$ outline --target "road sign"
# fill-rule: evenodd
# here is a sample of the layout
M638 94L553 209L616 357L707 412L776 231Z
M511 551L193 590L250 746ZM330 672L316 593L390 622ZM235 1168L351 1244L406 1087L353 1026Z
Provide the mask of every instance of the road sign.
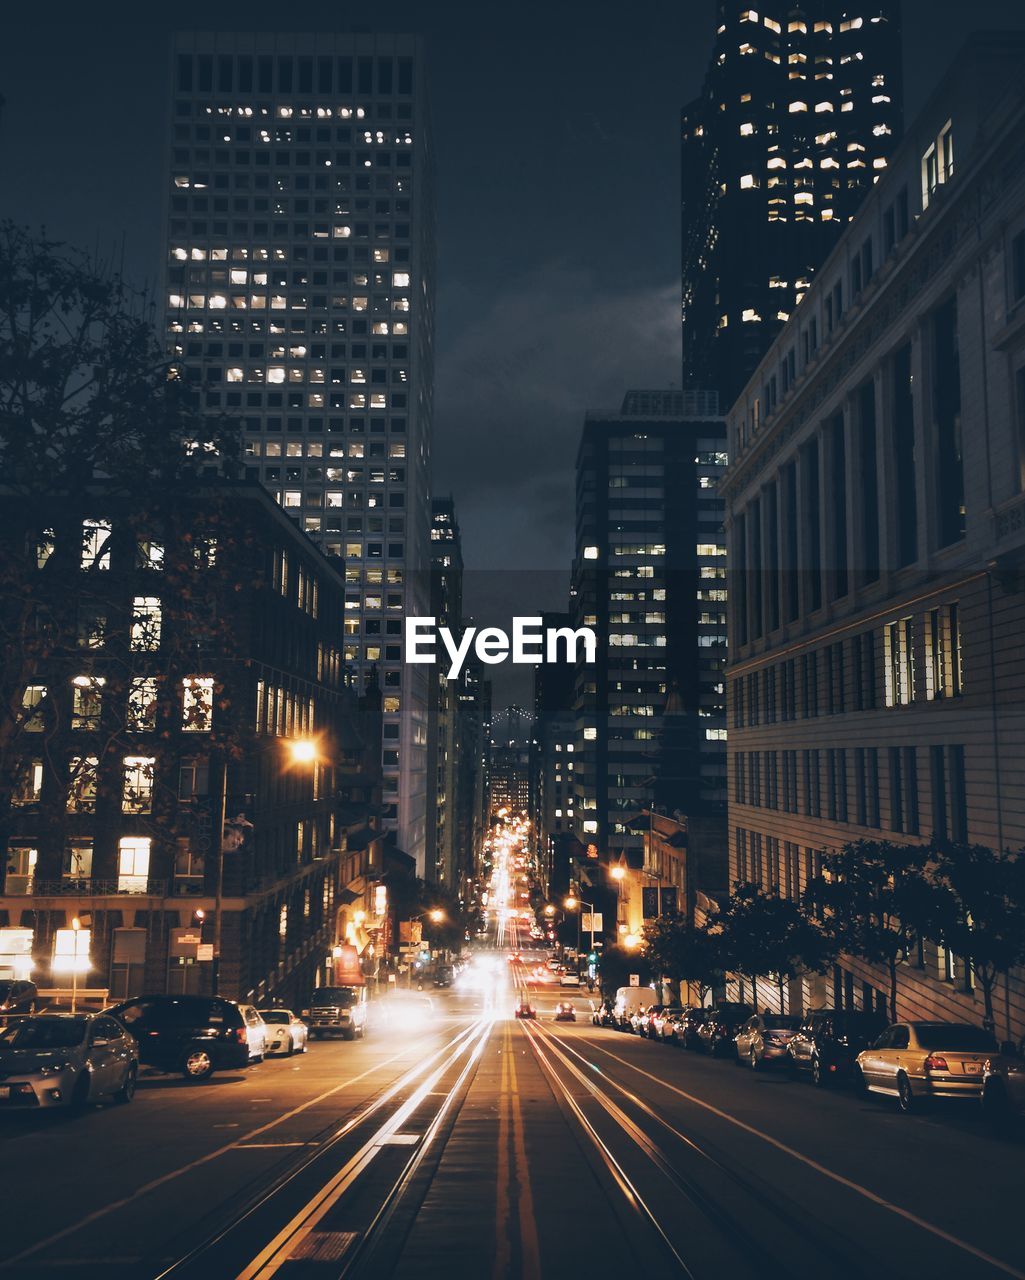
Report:
M213 961L213 943L199 943L196 949L196 957L197 961Z
M632 987L640 987L640 975L632 972L629 976L629 985Z
M603 914L600 912L582 912L581 917L581 927L583 932L593 932L595 933L603 931Z

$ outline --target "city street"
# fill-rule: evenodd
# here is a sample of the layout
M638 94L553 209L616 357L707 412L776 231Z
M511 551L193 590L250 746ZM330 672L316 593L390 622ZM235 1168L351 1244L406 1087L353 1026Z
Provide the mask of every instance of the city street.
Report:
M992 1138L974 1110L903 1118L887 1104L825 1090L592 1026L587 993L572 996L577 1023L553 1023L554 1006L566 993L525 980L526 968L493 948L476 953L477 990L399 995L379 1003L372 1032L363 1043L316 1042L308 1053L190 1087L171 1077L144 1077L133 1106L91 1111L77 1120L5 1117L0 1158L21 1192L4 1228L4 1275L119 1276L421 1275L443 1253L448 1274L463 1276L612 1275L639 1265L650 1274L751 1275L800 1257L803 1268L822 1275L1023 1276L1021 1233L1012 1209L1020 1187L1021 1145ZM515 988L530 994L537 1021L511 1019Z

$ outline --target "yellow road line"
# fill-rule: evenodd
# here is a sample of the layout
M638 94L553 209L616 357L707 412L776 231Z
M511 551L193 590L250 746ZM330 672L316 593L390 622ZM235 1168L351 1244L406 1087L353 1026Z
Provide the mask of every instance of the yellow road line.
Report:
M527 1277L540 1276L540 1253L526 1150L523 1120L514 1053L507 1054L510 1080L510 1096L516 1176L516 1183L518 1191L518 1215L521 1245L521 1275ZM511 1048L511 1030L509 1040Z

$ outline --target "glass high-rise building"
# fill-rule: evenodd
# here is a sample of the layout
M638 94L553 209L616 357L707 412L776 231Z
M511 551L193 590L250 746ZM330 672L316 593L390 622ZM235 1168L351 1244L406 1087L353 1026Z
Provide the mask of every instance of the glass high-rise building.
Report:
M168 146L164 294L168 340L205 409L242 418L245 475L262 483L324 551L345 564L345 616L338 619L347 664L360 676L376 668L384 694L384 820L424 872L427 729L426 668L402 662L403 614L427 614L434 312L433 161L422 52L416 37L400 35L189 33L174 38Z
M576 730L572 771L574 831L602 862L623 856L639 867L644 839L635 819L654 803L692 815L726 812L725 738L726 582L723 506L716 487L727 463L725 427L714 392L629 391L618 415L586 417L577 462L577 520L571 608L574 627L592 626L598 636L597 662L576 665L574 710Z
M804 0L756 0L718 0L715 48L701 95L681 113L682 303L684 386L718 389L724 410L731 404L806 291L813 276L835 246L869 190L885 170L902 130L900 0Z

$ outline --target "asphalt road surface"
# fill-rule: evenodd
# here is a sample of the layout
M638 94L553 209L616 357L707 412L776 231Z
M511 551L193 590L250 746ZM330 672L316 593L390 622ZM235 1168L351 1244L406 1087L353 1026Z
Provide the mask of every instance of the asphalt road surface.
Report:
M971 1103L904 1118L884 1101L867 1101L844 1090L824 1090L590 1025L589 995L533 982L529 969L494 949L482 952L465 987L381 1000L365 1042L314 1042L308 1052L190 1086L173 1077L144 1076L132 1106L96 1109L81 1116L0 1116L0 1162L5 1187L0 1276L42 1277L302 1279L339 1276L480 1278L645 1276L744 1277L784 1272L809 1277L1025 1277L1025 1144L992 1137ZM512 1019L516 991L526 991L540 1015L534 1022ZM555 1004L569 998L577 1009L576 1023L553 1022Z

